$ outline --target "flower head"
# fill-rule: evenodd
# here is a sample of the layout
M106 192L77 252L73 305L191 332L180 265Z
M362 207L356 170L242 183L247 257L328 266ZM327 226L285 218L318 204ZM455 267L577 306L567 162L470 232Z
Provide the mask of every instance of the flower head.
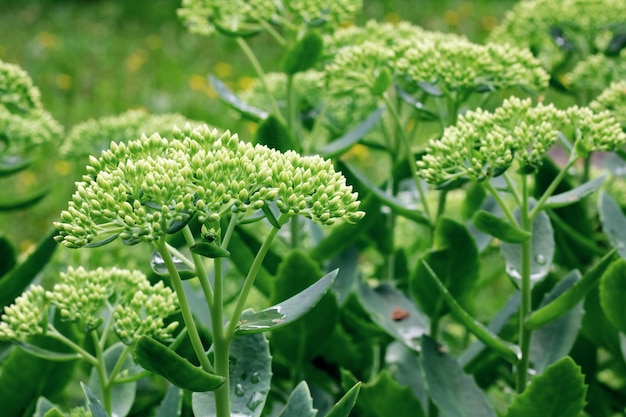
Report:
M43 327L44 315L47 311L48 306L45 295L45 290L40 285L33 285L15 300L13 304L4 308L4 313L0 318L0 340L13 341L24 341L30 336L43 333L44 329Z
M622 81L613 83L600 94L594 101L590 103L589 107L596 112L609 111L614 118L621 123L623 129L626 129L626 81Z
M296 24L301 22L309 26L323 26L327 29L337 28L340 24L347 22L352 21L357 14L362 8L362 0L284 0L284 6L295 18L293 19Z
M25 71L16 65L0 61L0 105L4 106L12 113L23 113L42 108L40 93L39 89L33 85L32 80Z
M573 130L574 142L580 155L585 157L589 152L596 151L613 151L626 144L626 135L622 130L620 125L613 117L609 111L594 112L591 108L574 106L569 108L566 112L568 125L567 128Z
M84 159L90 155L97 154L106 149L112 141L120 143L134 140L144 134L149 136L156 132L160 132L163 136L170 136L173 132L175 126L182 126L187 123L197 126L203 123L191 121L179 114L168 114L154 115L141 110L131 110L118 115L103 117L99 119L90 119L75 126L71 129L61 148L61 154L66 157L78 159Z
M592 55L578 62L572 70L564 76L565 85L571 89L581 91L593 91L598 92L603 90L613 82L626 79L626 50L622 50L618 57L608 57L603 54L598 54Z
M68 210L61 212L61 221L54 224L60 232L57 240L66 246L74 248L105 244L120 236L126 244L158 241L167 234L177 232L197 213L201 223L213 223L236 209L238 216L244 216L270 202L276 201L288 215L302 214L328 225L340 217L352 222L363 215L358 209L358 201L342 175L335 172L330 162L289 152L285 154L264 146L245 143L229 132L220 133L205 126L194 128L188 125L173 132L173 139L166 139L157 134L122 144L113 143L99 158L91 157L87 172L68 205ZM286 188L296 195L306 188L306 195L294 197L281 192L282 178L291 185ZM317 197L331 192L337 193L329 196L312 211L308 210ZM294 198L300 198L297 211L291 202ZM338 208L337 198L347 206ZM316 189L309 188L315 183Z
M278 11L275 2L271 0L183 0L182 8L178 10L178 15L191 32L209 36L215 34L216 31L224 31L237 34L245 34L259 30L257 23L262 20L270 21Z

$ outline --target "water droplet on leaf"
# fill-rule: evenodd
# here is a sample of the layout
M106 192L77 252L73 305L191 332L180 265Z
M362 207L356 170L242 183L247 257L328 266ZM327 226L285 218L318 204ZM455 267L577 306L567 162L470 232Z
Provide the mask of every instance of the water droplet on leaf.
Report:
M245 389L244 391L243 385L238 383L235 387L235 394L240 397L244 396L245 394Z
M539 265L545 265L547 262L547 260L545 256L541 254L537 254L539 255L536 255L535 260Z
M247 404L247 406L250 410L254 411L258 406L264 402L265 396L265 395L260 392L256 391L251 397Z
M255 384L260 382L260 376L259 372L254 372L251 377L251 382Z

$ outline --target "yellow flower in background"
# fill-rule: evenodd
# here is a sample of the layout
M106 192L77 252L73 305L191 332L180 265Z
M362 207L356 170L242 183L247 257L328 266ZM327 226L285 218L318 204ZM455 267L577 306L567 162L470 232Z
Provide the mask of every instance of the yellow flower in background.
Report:
M205 94L211 98L217 98L217 94L213 88L209 83L207 77L198 74L194 74L189 77L188 84L192 90L201 92Z
M218 78L223 79L230 77L232 75L233 71L232 65L228 63L224 62L218 62L214 67L213 69L215 74Z
M54 169L56 173L62 176L68 176L71 172L71 164L67 161L62 160L57 162L56 162L54 166Z
M51 33L46 31L42 31L37 34L35 38L38 44L45 49L50 49L56 46L57 42L57 39L55 35Z
M401 22L403 20L402 18L398 13L394 12L388 12L384 17L384 21L390 23L396 24Z
M145 64L148 58L148 54L146 50L140 49L133 53L126 59L125 64L127 71L130 73L136 72L138 70Z
M71 89L73 82L73 80L71 76L67 74L61 73L56 75L55 80L55 84L59 89L63 90L67 90Z
M457 11L453 10L446 10L444 13L444 20L448 26L453 27L454 27L458 26L460 19L459 13Z
M239 90L248 91L251 89L255 81L255 79L250 77L244 76L240 78L239 78L238 82L237 82Z

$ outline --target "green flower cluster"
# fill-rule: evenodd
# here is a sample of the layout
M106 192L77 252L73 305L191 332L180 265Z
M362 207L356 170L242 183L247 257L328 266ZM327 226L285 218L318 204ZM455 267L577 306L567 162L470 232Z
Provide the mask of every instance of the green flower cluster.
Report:
M550 72L558 68L575 53L580 54L579 58L594 53L607 51L611 40L626 20L626 9L622 0L530 0L519 2L507 13L503 22L491 32L490 41L515 45L530 48Z
M593 101L588 105L591 109L597 112L608 111L621 123L623 128L626 128L626 81L622 81L613 83L606 89Z
M84 159L90 155L97 154L108 147L111 141L126 142L135 139L143 134L150 135L156 132L160 132L167 136L171 135L176 125L181 126L187 123L197 126L202 122L192 121L177 113L154 115L142 110L131 110L118 115L104 117L97 119L90 119L73 127L70 131L60 150L61 154L65 157L76 159Z
M317 27L323 26L327 29L333 29L345 22L352 21L357 13L362 9L362 0L285 0L281 1L263 0L183 0L182 7L178 12L179 16L192 32L209 36L219 32L225 32L243 36L253 34L261 29L260 21L279 25L283 24L291 27L302 25Z
M531 172L540 165L543 157L550 147L556 142L559 132L573 131L575 148L579 156L595 150L602 151L612 150L626 143L626 136L608 112L594 113L588 108L572 107L566 110L558 110L552 105L537 104L533 106L530 99L521 100L512 96L493 112L487 112L479 109L460 116L456 125L446 128L441 139L431 140L422 159L417 162L419 175L431 184L442 187L467 179L480 182L504 173L516 160L522 173Z
M18 155L31 151L34 147L57 140L63 135L63 129L42 106L39 91L33 84L27 73L18 66L0 61L0 133L0 141L3 145L0 149L0 153L6 153Z
M112 143L110 149L103 152L100 158L91 157L87 173L79 183L67 210L61 213L61 221L54 224L60 233L56 240L67 246L74 248L108 243L119 236L127 244L158 241L167 234L179 231L196 213L201 223L212 223L235 210L241 217L274 201L283 213L290 216L299 214L323 224L332 224L339 217L351 222L360 219L364 213L357 210L359 202L341 174L335 171L330 162L314 156L304 157L292 152L284 153L262 146L242 142L228 131L222 134L205 126L194 128L187 124L184 129L175 131L171 141L156 134L123 144ZM97 237L104 240L93 243Z
M455 42L443 42L429 41L417 43L403 52L392 64L395 71L404 83L406 89L413 90L420 83L424 82L435 85L446 94L458 93L467 94L476 91L490 91L515 87L521 87L535 91L544 89L548 86L549 76L543 69L540 62L534 58L529 50L506 45L489 44L479 45L462 39Z
M330 91L341 94L363 89L376 91L376 82L383 71L390 71L394 79L406 90L412 92L425 83L430 84L445 94L461 94L460 100L473 91L489 91L520 86L528 89L539 90L546 88L549 80L548 74L543 70L539 61L533 57L530 51L506 45L477 45L458 35L432 33L406 23L395 26L369 22L364 28L349 28L328 38L328 54L334 58L326 67Z
M10 340L23 341L29 336L44 333L49 307L55 307L62 320L78 323L79 328L87 332L96 329L103 323L102 312L108 308L113 312L113 327L122 341L128 344L141 335L147 335L163 340L169 340L178 323L165 324L164 320L177 311L177 301L175 293L160 282L152 286L142 272L113 268L88 271L81 267L77 268L70 267L66 273L61 273L60 278L51 291L45 291L40 285L35 285L18 297L13 305L6 307L0 322L0 340Z
M209 36L221 31L245 34L250 31L254 32L259 29L256 24L260 21L271 21L278 12L275 2L271 0L183 0L182 8L178 10L178 15L192 33Z
M16 298L13 304L4 308L4 313L0 319L0 340L11 341L25 341L29 336L43 333L44 329L44 315L47 311L46 294L44 288L39 285L33 285L26 291Z
M564 84L571 89L581 91L602 91L613 82L626 79L626 50L622 50L619 56L614 58L601 54L592 55L577 63L570 73L565 75Z

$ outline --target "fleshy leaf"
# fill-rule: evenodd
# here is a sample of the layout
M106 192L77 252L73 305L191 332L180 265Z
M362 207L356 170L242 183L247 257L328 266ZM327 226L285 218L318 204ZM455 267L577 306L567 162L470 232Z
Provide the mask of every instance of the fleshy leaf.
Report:
M356 402L360 391L361 385L359 381L329 410L325 417L348 417Z
M418 400L412 393L410 388L401 385L392 378L386 370L382 370L377 375L373 381L361 385L360 393L355 406L355 415L371 417L374 416L385 416L390 415L390 409L392 417L425 417L422 406ZM357 383L354 377L347 371L342 370L342 387L345 389Z
M191 252L195 253L208 258L214 258L229 257L230 253L229 251L220 247L213 243L203 242L199 242L190 248Z
M447 417L496 417L496 413L489 404L484 393L478 386L472 377L464 373L458 363L439 345L431 337L425 336L422 340L422 365L430 396L439 409L441 413Z
M159 342L146 336L140 337L135 346L134 355L135 361L145 369L163 376L173 384L181 388L189 390L193 392L202 392L215 390L223 384L224 378L218 375L210 373L200 368L195 366L172 350Z
M10 271L17 263L16 252L14 246L6 236L0 236L0 278Z
M581 321L583 314L582 300L561 317L536 331L531 338L530 359L533 364L533 368L537 373L541 373L550 365L569 353L575 341L581 326ZM565 276L544 298L540 305L541 308L554 300L581 280L581 275L576 269Z
M88 386L81 382L81 386L87 400L87 404L93 416L94 417L110 417L106 411L100 401L89 388Z
M305 381L301 381L292 392L289 397L286 404L277 417L315 417L317 414L317 410L313 408L313 401L308 386Z
M111 394L113 399L111 413L115 416L126 416L129 412L135 400L136 382L130 382L118 383L113 385ZM107 349L104 353L104 360L107 374L110 375L124 351L127 347L120 342L118 342ZM87 384L92 393L98 398L102 398L102 391L97 371L94 366L92 370ZM135 364L128 355L124 361L120 371L126 370L127 372L131 372Z
M531 259L531 269L530 278L533 283L543 279L549 272L553 259L555 249L554 232L548 215L542 210L533 221L531 245L532 250ZM518 283L521 278L522 252L521 244L515 244L503 242L500 248L500 251L506 262L506 271L509 276ZM519 221L520 214L517 208L515 215Z
M626 300L626 260L621 258L610 266L602 277L600 287L600 300L602 308L606 316L612 324L622 332L626 334L626 316L625 312Z
M48 188L44 188L26 197L17 198L9 201L5 200L0 203L0 211L6 211L19 210L28 207L37 203L41 200L48 194L49 190Z
M420 338L428 331L429 321L427 317L417 309L414 303L398 290L388 283L383 282L374 289L362 282L358 287L358 295L361 303L374 322L389 334L413 350L419 350L420 346Z
M153 272L162 277L169 277L169 273L167 267L163 258L159 252L155 250L152 255L150 262L150 265ZM196 276L195 270L181 260L174 256L172 256L173 261L176 268L182 280L190 279Z
M318 60L322 52L323 46L323 40L319 33L312 31L304 35L291 49L286 52L282 65L283 72L290 75L305 71L313 67Z
M54 239L58 233L56 229L52 229L46 236L41 239L36 248L24 261L15 267L5 276L0 281L0 307L11 304L15 298L19 296L28 286L46 264L58 246Z
M42 396L38 398L35 411L32 417L46 417L51 410L56 409L56 405L48 400L48 399Z
M598 189L607 176L602 176L591 180L573 189L559 194L553 195L546 200L545 207L548 208L554 208L563 207L578 202Z
M606 192L601 192L599 200L599 215L603 228L604 232L612 247L614 247L622 258L626 259L626 218L617 202Z
M259 124L255 134L256 142L274 149L284 152L291 150L298 150L299 144L296 144L290 132L287 128L275 115L271 114Z
M236 337L231 344L230 355L230 388L231 416L259 417L262 413L267 396L270 390L271 373L271 359L268 342L264 335L260 333L240 336ZM216 417L215 397L213 392L192 393L192 407L195 415L206 417Z
M171 385L168 389L165 396L159 406L156 412L156 417L178 417L181 415L183 395L183 391L179 388L173 385Z
M578 365L569 357L564 357L546 369L544 373L533 378L530 384L523 393L517 395L505 417L526 417L531 416L554 417L576 417L583 409L587 387L584 382L584 377Z
M531 238L532 234L495 215L483 210L480 210L474 214L473 219L474 226L481 231L497 238L505 242L512 243L522 243Z
M33 161L29 159L27 159L17 156L5 156L0 158L0 177L9 176L25 169L31 165Z
M420 89L421 89L428 94L437 97L439 97L443 95L443 93L439 87L435 84L430 82L418 82L417 84Z
M252 106L246 103L231 91L223 82L213 75L208 75L209 82L221 99L227 104L245 117L253 121L258 122L267 118L269 114L265 111Z
M393 379L402 385L410 388L412 392L422 405L428 404L428 395L423 375L421 360L414 350L411 350L402 343L396 341L387 346L385 354L385 363L386 367ZM424 415L426 410L422 409Z
M358 262L359 254L357 249L352 245L337 256L330 260L328 269L338 269L338 274L332 286L333 291L336 296L338 305L340 306L344 304L352 291L358 275Z
M320 155L326 158L334 157L342 154L369 132L376 124L380 119L385 109L383 106L372 113L361 123L356 127L348 132L343 136L329 143L319 150Z
M426 108L424 104L417 100L408 93L396 85L396 91L401 99L407 103L420 113L421 119L428 120L438 120L438 114Z
M606 270L613 261L616 256L614 250L606 255L590 270L584 276L584 277L550 303L538 309L531 314L526 323L527 328L531 330L535 330L548 323L557 319L568 312L579 302L584 299L588 292L595 287Z
M236 334L249 334L262 332L278 328L296 320L312 309L317 303L328 291L337 275L338 271L334 270L327 274L315 283L300 293L280 303L256 313L252 313L243 315L236 329Z

